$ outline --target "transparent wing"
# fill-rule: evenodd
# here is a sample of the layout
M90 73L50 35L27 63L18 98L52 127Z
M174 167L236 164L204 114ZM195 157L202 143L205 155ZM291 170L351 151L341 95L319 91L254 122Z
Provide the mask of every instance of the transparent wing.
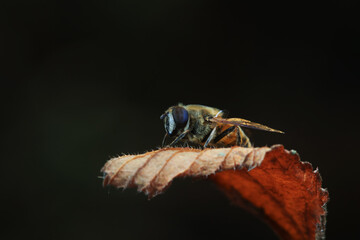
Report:
M248 120L239 118L234 118L226 119L219 117L215 117L210 119L211 122L219 123L224 124L229 124L243 127L261 130L272 132L283 133L285 132L279 130L273 129L264 125L258 123L252 122Z

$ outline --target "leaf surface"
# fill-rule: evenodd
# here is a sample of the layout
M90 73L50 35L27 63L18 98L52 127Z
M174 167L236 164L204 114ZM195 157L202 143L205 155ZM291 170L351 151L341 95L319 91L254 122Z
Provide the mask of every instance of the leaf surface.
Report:
M301 162L298 154L286 150L280 144L272 147L250 148L239 147L223 148L208 148L203 150L188 148L165 148L138 155L126 155L111 159L106 163L102 170L105 176L103 186L111 185L120 188L136 187L140 191L148 194L150 198L162 192L177 177L208 177L216 183L234 203L252 212L268 223L282 239L324 239L326 209L325 205L328 200L328 192L321 187L321 177L317 170L313 171L311 164L306 162Z

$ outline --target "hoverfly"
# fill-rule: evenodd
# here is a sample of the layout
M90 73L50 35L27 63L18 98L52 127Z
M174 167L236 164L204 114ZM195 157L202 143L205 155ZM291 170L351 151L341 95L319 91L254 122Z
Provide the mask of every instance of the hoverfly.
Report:
M161 115L160 119L163 119L166 133L164 137L162 145L164 146L165 141L168 136L175 138L168 146L172 146L181 140L187 142L201 145L205 148L208 146L220 147L231 146L237 145L235 146L251 147L252 145L249 139L244 132L241 127L251 128L273 132L284 133L284 132L247 120L239 118L224 118L224 112L221 110L216 108L200 105L184 105L180 103L167 109L164 114Z

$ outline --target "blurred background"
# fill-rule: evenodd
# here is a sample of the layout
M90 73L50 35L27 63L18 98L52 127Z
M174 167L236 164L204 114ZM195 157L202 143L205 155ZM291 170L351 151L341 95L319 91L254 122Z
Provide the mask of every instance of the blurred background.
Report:
M132 189L124 191L102 187L100 169L107 160L122 153L141 153L159 147L165 131L159 117L166 108L179 102L202 104L228 110L233 117L241 117L285 131L285 135L256 131L252 132L251 139L256 146L282 144L288 149L296 149L303 161L307 161L318 167L323 179L323 186L329 190L327 239L354 239L359 236L357 216L360 212L359 168L360 162L356 149L358 142L359 107L356 103L359 89L359 27L356 21L356 7L352 2L334 1L269 2L207 1L43 1L1 1L0 6L0 66L2 114L2 198L1 217L6 221L2 224L1 239L210 239L278 239L271 229L263 222L242 209L232 206L223 194L211 182L186 179L177 179L166 192L149 201L145 195Z

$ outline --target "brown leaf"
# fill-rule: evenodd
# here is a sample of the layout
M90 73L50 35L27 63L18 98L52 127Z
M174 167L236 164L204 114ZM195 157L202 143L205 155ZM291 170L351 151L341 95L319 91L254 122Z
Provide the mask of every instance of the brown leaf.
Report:
M268 151L260 167L257 168L250 172L244 171L225 171L217 173L211 177L234 203L249 210L270 224L274 230L283 239L325 239L325 218L326 210L325 205L328 200L328 194L327 190L321 188L321 178L318 170L313 171L311 164L306 162L301 162L298 154L289 152L281 146L274 146L271 151Z
M152 197L164 190L176 176L191 176L195 177L212 175L209 177L215 181L226 194L234 203L251 211L269 223L282 239L320 239L324 236L325 224L325 205L328 199L328 192L321 188L321 179L317 170L313 171L311 164L301 162L298 155L285 150L281 145L271 147L251 148L236 147L228 148L210 148L202 150L187 148L166 148L139 155L126 155L109 160L102 169L105 175L103 186L112 185L119 188L135 187ZM245 170L239 170L245 167Z
M103 185L112 185L119 188L133 187L137 187L139 191L143 191L151 197L159 193L176 177L180 175L187 176L207 176L214 173L219 170L223 170L246 167L250 169L262 163L265 153L271 149L267 147L259 148L250 148L234 147L232 148L224 148L199 150L190 148L166 148L139 155L127 155L112 159L107 162L102 170L106 175Z

